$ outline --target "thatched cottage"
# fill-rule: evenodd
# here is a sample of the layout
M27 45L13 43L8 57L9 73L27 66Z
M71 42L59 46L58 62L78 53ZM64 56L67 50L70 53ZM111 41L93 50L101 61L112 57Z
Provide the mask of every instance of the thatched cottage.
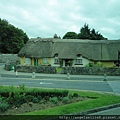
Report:
M120 50L120 41L114 40L89 40L71 39L56 39L50 38L52 39L42 38L33 38L29 40L20 51L18 55L20 57L20 61L21 65L25 65L40 66L44 65L45 66L57 66L59 67L60 65L64 67L65 66L83 67L87 65L92 62L93 63L95 63L99 61L103 64L103 66L109 67L113 67L117 61L118 59L118 50Z

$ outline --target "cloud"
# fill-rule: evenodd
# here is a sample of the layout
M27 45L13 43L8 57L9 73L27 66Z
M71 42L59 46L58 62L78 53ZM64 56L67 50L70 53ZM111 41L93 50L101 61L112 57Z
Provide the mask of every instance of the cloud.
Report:
M119 12L120 5L120 1L118 0L66 0L22 0L18 1L14 0L4 1L6 0L1 0L0 5L1 10L0 13L2 19L6 19L7 20L12 24L22 29L26 32L29 37L53 37L54 33L56 33L62 37L66 32L71 31L78 33L80 29L85 23L89 24L89 28L94 28L101 33L101 34L110 39L119 39L120 37L119 32L120 34L120 29L119 31L120 25L120 10Z

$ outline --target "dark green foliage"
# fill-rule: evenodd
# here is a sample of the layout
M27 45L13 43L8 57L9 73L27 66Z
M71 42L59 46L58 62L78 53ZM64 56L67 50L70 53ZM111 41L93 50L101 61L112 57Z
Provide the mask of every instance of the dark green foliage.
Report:
M34 97L32 101L34 103L38 103L39 102L38 98Z
M72 32L67 32L63 37L63 39L84 39L97 40L106 40L108 39L104 37L97 31L96 33L95 29L93 29L91 30L88 25L89 24L84 24L84 26L80 29L80 33L76 34L78 33Z
M50 97L49 96L45 96L44 99L47 101L49 101Z
M73 97L78 97L79 96L76 92L75 94L74 92Z
M103 37L98 31L96 33L95 29L90 30L89 26L87 25L89 24L84 24L84 28L83 26L80 30L80 33L78 35L78 39L85 39L98 40L105 40L107 39Z
M27 35L26 36L26 32L25 34L22 29L17 28L10 24L9 23L8 21L0 19L0 52L5 53L18 53L19 51L28 40L29 39Z
M67 103L69 100L69 98L67 97L63 97L62 100L62 102Z
M77 39L77 33L73 32L67 32L63 37L63 39Z
M23 90L25 89L25 85L23 84L18 86L20 87L19 88Z
M0 103L0 112L4 112L5 111L9 108L9 104L7 103Z
M22 95L16 96L14 99L14 104L17 108L18 107L22 104L26 102L26 98L24 94Z
M44 100L43 98L42 101L41 99L39 103L41 104L45 104L46 102L45 98Z
M13 106L18 107L24 103L28 103L29 104L30 102L36 103L40 102L38 103L45 103L51 99L49 98L53 98L50 100L55 103L57 103L59 99L57 98L61 98L62 101L62 98L68 96L68 92L70 91L66 90L44 90L38 89L26 88L25 85L19 85L19 87L9 86L11 87L4 87L0 86L0 94L1 98L0 99L0 104L2 100L3 103L8 103L11 108Z
M52 97L54 98L50 98L50 101L56 104L58 103L58 98L56 97Z
M32 101L34 97L35 96L29 95L26 96L26 101L28 102L32 102Z

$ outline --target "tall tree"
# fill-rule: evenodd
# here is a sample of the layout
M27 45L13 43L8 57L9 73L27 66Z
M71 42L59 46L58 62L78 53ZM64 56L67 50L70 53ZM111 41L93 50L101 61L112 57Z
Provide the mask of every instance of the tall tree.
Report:
M63 37L63 39L77 39L77 33L73 32L67 32Z
M89 24L84 24L84 28L83 26L80 30L80 33L78 35L78 39L84 39L97 40L107 40L107 38L105 38L97 31L96 33L95 29L93 29L91 30L88 25Z
M26 36L26 32L25 34L22 29L17 28L10 24L9 23L8 21L0 19L0 52L5 53L18 53L19 51L28 40L29 39L27 35Z
M78 34L78 38L81 39L90 39L91 35L90 34L90 30L88 25L86 24L83 25L85 26L80 29L80 33Z

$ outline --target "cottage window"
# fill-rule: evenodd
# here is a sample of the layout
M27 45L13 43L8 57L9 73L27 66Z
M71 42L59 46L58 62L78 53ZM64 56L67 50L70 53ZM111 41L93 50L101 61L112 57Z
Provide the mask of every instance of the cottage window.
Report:
M54 64L59 64L59 61L58 54L55 54L54 59Z
M44 64L48 64L48 58L43 58L43 62Z
M54 64L59 64L59 59L57 58L54 59Z
M82 59L76 59L75 64L80 65L82 65Z

